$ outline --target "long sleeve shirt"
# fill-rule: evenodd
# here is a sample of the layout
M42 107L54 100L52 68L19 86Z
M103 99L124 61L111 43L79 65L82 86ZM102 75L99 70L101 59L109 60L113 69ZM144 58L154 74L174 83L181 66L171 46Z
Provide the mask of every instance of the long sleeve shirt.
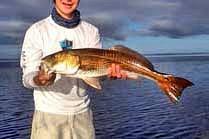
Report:
M23 72L22 78L23 84L26 88L32 88L35 90L33 92L35 105L35 109L40 111L58 114L77 114L85 111L89 109L90 98L86 92L87 85L81 80L57 75L54 84L46 87L42 87L36 86L33 80L39 70L40 63L42 58L46 56L62 50L62 42L68 42L72 45L72 49L81 48L89 48L87 47L96 48L101 48L100 36L97 28L94 26L82 20L81 21L78 26L69 29L56 24L52 19L50 15L49 17L37 22L30 27L26 32L22 48L20 64Z

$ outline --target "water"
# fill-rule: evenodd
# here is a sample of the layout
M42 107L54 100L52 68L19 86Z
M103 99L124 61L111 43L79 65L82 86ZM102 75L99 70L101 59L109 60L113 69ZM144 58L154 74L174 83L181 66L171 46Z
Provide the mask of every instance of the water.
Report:
M170 57L149 57L158 71L177 75L191 80L196 85L186 89L182 95L180 103L176 105L169 102L167 98L152 81L145 79L141 79L141 81L135 81L129 80L123 81L119 80L105 81L103 83L103 90L100 92L95 91L90 94L92 102L91 104L93 111L97 139L179 139L209 139L209 89L208 85L209 81L209 58L205 56L192 57L184 56L180 58L177 56ZM21 78L21 71L17 65L19 64L11 60L6 62L1 61L0 76L0 139L29 139L33 109L33 102L32 91L22 87Z

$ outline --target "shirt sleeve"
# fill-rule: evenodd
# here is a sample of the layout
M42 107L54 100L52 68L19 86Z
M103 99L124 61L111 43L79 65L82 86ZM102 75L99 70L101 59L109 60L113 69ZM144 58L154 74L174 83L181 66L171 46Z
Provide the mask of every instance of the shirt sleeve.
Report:
M91 33L92 38L90 39L89 46L92 48L102 48L101 38L99 32L100 31L96 28L93 33Z
M42 56L42 51L41 47L42 42L40 34L35 27L30 27L26 32L24 40L22 47L21 55L20 60L20 65L22 69L23 72L22 77L23 85L27 88L32 88L37 87L33 81L33 78L37 75L37 71L39 71L39 68Z

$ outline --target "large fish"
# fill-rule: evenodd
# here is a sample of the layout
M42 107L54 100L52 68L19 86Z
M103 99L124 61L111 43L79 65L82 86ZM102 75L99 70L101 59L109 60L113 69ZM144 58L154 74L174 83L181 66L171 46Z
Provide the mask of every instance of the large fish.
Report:
M127 72L127 77L133 79L138 79L139 77L143 77L151 80L155 82L159 87L169 98L173 102L178 102L182 92L186 87L194 85L193 83L183 78L158 72L154 68L151 62L142 55L133 50L121 45L117 45L109 49L83 48L85 49L74 49L61 51L50 55L43 58L41 64L41 69L48 73L53 73L62 74L67 76L81 79L94 88L101 89L101 86L98 77L107 76L108 74L108 70L112 63L119 64L121 68Z

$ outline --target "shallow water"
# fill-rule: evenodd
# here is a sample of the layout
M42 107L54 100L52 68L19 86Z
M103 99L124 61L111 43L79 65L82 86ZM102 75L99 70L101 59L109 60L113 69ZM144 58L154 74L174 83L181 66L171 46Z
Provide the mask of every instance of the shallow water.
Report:
M198 59L194 57L180 57L171 57L167 60L166 57L156 58L152 57L151 59L155 67L158 71L177 75L191 80L196 85L192 87L185 89L179 104L175 105L169 102L167 98L152 81L145 79L141 79L141 81L136 81L128 80L124 81L120 80L107 80L103 82L103 90L99 92L94 91L90 93L92 102L91 106L92 106L97 139L153 139L157 138L168 139L209 139L209 89L208 85L209 81L209 62L208 57L198 57ZM30 134L30 130L33 107L33 99L31 91L22 87L21 78L21 72L16 62L7 62L3 64L0 61L0 139L28 139Z

